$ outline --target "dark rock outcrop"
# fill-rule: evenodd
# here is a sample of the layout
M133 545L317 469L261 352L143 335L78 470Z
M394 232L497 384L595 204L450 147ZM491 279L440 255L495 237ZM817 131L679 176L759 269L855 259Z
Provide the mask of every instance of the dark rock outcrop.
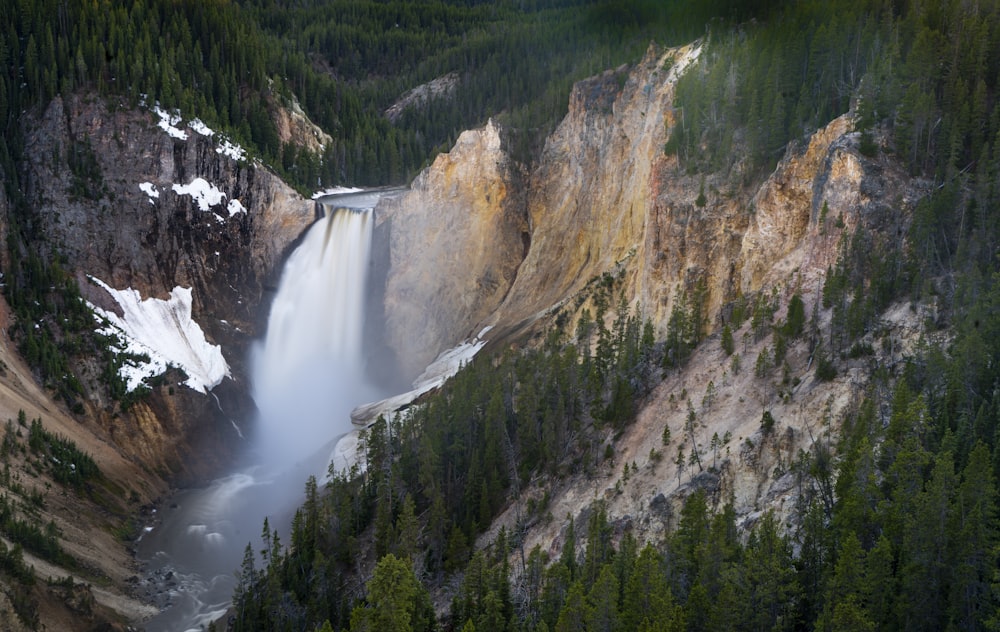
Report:
M88 406L123 450L178 482L213 472L241 442L233 420L245 421L253 416L248 390L246 361L250 340L264 332L269 291L277 284L281 261L290 245L313 220L313 206L254 159L237 159L220 149L222 141L177 121L173 135L160 128L154 112L128 109L91 95L75 95L65 100L57 97L39 115L26 117L26 145L28 149L27 194L36 214L36 234L44 236L43 251L60 252L79 279L83 296L95 304L109 306L106 292L85 280L89 274L118 289L133 288L145 297L165 298L176 285L193 289L193 316L211 343L220 344L233 373L231 383L206 396L182 387L157 387L146 401L119 417L93 384Z

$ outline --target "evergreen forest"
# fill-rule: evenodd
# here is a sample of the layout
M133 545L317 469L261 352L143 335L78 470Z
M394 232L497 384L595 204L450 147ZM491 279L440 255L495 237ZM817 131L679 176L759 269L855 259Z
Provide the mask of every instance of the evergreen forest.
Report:
M331 185L380 185L405 183L437 152L449 148L459 133L497 115L528 134L524 147L543 138L565 112L569 89L575 80L637 58L652 39L674 43L697 36L711 12L733 13L720 1L688 16L685 2L672 9L652 0L618 2L589 0L476 2L453 0L223 1L132 0L128 2L64 0L4 0L0 5L4 33L0 55L4 70L0 84L0 121L3 127L3 169L10 174L19 154L19 112L44 105L56 95L84 91L172 108L230 134L293 184L309 192ZM280 142L271 112L296 98L310 118L335 139L320 156ZM449 73L458 73L459 87L451 98L439 99L426 109L412 108L393 124L383 113L404 92Z
M889 153L933 192L917 205L905 238L886 243L860 229L843 242L839 262L828 271L821 309L831 313L831 329L819 331L793 296L780 323L771 295L734 297L726 324L705 322L700 288L679 297L664 340L621 299L620 279L608 273L586 289L595 311L574 322L559 317L538 345L476 359L421 405L394 419L380 419L366 433L364 467L308 484L286 541L265 521L260 538L248 544L234 597L233 624L237 630L603 630L1000 630L1000 532L996 486L1000 463L1000 0L758 0L754 2L669 0L417 0L0 0L0 168L12 213L8 245L18 268L7 273L5 290L19 320L34 322L56 313L70 324L82 319L72 278L33 251L31 211L19 196L19 165L25 159L20 114L60 95L83 90L123 104L158 101L228 132L298 187L403 183L462 130L499 116L526 163L563 114L573 80L640 58L650 40L669 45L701 38L706 51L678 86L675 108L682 116L665 148L690 174L719 174L749 187L769 172L792 144L850 110L866 154ZM697 488L685 500L675 531L648 545L615 530L600 501L579 522L568 517L560 555L524 547L520 531L502 530L484 546L475 546L494 520L527 487L614 464L616 434L633 422L641 399L719 328L723 348L732 353L732 332L748 320L779 349L802 340L817 350L817 375L831 380L889 304L900 300L936 302L937 318L927 326L947 342L925 344L901 367L876 371L868 397L842 420L838 441L800 455L791 466L803 491L791 528L766 512L744 531L728 505L716 512ZM280 144L270 111L293 98L335 141L319 156ZM70 335L58 345L42 331L25 335L29 357L72 406L77 390L60 361ZM459 73L459 90L427 109L412 108L393 123L382 114L403 92L451 72ZM520 523L554 518L546 496L530 504Z

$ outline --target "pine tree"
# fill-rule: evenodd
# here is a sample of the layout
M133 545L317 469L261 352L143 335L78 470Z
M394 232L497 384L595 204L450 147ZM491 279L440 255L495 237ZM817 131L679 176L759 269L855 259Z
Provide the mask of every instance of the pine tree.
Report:
M596 581L601 570L611 559L614 553L611 540L613 530L607 520L606 508L603 502L598 502L593 508L587 527L587 543L584 564L580 574L586 586L592 586Z
M625 589L622 606L621 623L622 630L676 630L682 628L682 618L678 615L666 577L663 558L651 545L647 545L640 553Z
M432 605L426 591L416 578L408 562L399 559L390 553L380 559L375 568L372 578L367 585L366 604L355 607L351 614L350 625L351 632L377 632L385 630L391 630L399 632L421 632L433 630L435 625Z
M946 596L953 569L948 551L952 539L949 535L952 518L952 496L957 484L951 452L941 452L937 456L931 478L917 500L917 510L906 521L903 549L905 556L901 560L901 586L903 615L901 623L908 629L915 630L944 629L947 612Z
M566 537L561 552L560 561L569 572L571 579L575 579L577 575L576 541L575 528L575 519L570 515L568 515L569 522L567 528Z
M816 629L825 632L836 630L875 630L875 625L868 613L864 603L864 582L865 555L857 538L852 532L845 536L840 549L835 570L827 586L824 608L817 622Z
M620 590L618 579L611 565L606 563L602 568L588 595L588 607L586 617L586 632L615 632L619 629L618 602Z
M721 335L721 345L724 352L727 356L731 356L735 350L735 346L732 331L728 323L724 325Z
M768 511L752 531L745 550L744 566L747 584L746 603L750 617L747 622L752 629L791 630L795 624L794 615L800 590L795 576L790 547L786 538L779 533L778 525L772 513Z
M554 628L554 632L587 632L587 626L588 610L582 581L577 580L570 587Z
M985 444L979 442L971 452L962 476L962 482L955 498L954 525L949 529L955 538L952 568L953 577L950 600L950 619L960 629L966 630L979 629L985 619L998 609L998 596L991 591L990 581L998 563L996 492L989 451Z
M419 525L415 513L415 506L412 498L408 493L404 498L395 526L395 553L400 559L408 560L412 565L418 550Z

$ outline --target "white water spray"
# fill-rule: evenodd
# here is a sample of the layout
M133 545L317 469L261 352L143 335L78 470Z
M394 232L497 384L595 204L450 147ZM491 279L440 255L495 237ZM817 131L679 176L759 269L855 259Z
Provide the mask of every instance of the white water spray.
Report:
M284 531L299 503L307 475L324 476L332 441L352 429L350 410L382 395L364 377L362 346L365 290L373 225L372 209L379 195L365 192L347 200L343 195L326 204L326 216L318 220L286 263L279 289L272 304L266 337L253 353L253 395L259 409L255 457L247 467L204 488L179 493L138 545L140 558L147 562L147 585L165 603L163 612L144 624L150 632L197 630L225 612L235 584L233 570L239 567L245 545L251 541L256 549L263 518L269 517L270 526Z
M272 304L266 340L255 354L253 366L254 398L260 412L260 450L266 462L286 464L304 457L351 428L349 413L353 407L376 395L375 390L365 381L361 348L364 321L363 311L373 220L371 210L332 209L327 206L325 216L314 225L286 263L279 289Z

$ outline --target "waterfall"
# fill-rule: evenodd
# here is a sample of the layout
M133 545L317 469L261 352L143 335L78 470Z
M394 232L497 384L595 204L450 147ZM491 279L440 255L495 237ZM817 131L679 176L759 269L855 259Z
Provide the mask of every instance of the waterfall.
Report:
M353 428L349 417L353 407L385 395L366 381L362 348L365 290L374 220L372 209L383 192L367 191L321 199L325 213L307 232L302 242L287 260L270 311L265 339L254 348L251 359L253 395L259 411L252 455L236 471L203 487L179 492L144 532L137 554L146 564L146 583L162 602L163 612L144 624L150 632L199 630L225 613L235 585L234 569L238 568L247 542L259 547L258 535L265 515L271 527L285 532L300 501L307 475L323 478L333 441Z
M372 211L324 205L325 215L310 228L303 241L288 259L270 312L265 340L256 350L253 360L253 395L260 412L258 447L265 462L288 463L303 458L351 428L349 414L351 409L377 394L365 379L361 346L364 320L363 312L373 221Z

